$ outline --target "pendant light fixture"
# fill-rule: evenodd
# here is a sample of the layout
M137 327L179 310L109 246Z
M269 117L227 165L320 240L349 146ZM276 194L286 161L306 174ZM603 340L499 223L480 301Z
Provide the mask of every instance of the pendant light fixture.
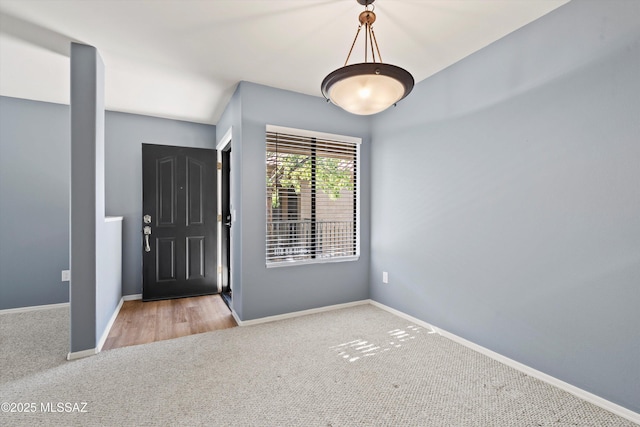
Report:
M372 25L376 19L373 4L375 0L356 0L360 4L365 6L365 11L359 14L359 25L353 42L344 66L330 73L323 81L321 87L324 97L336 105L351 113L361 115L369 115L378 113L390 107L408 95L414 86L414 79L409 72L397 66L383 63ZM365 36L364 62L347 65L363 25ZM370 49L371 62L368 61Z

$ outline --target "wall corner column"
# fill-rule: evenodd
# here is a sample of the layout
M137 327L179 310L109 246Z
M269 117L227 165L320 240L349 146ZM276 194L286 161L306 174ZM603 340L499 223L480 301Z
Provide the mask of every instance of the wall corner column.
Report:
M95 47L75 43L71 43L71 126L70 227L70 267L71 271L70 292L71 320L70 331L70 350L69 359L95 353L97 341L96 324L97 246L104 231L105 209L104 145L104 65Z

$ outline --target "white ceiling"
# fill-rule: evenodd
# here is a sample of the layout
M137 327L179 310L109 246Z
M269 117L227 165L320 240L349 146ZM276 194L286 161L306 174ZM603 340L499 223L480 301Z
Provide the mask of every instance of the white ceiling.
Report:
M321 97L320 83L328 73L343 65L358 25L358 14L365 9L354 0L9 0L0 0L0 95L69 104L69 41L76 41L96 46L105 64L105 101L106 109L213 124L217 122L238 82L243 80ZM377 19L374 28L384 62L395 64L409 70L418 82L562 5L570 0L378 0L375 4ZM363 45L359 42L349 63L363 61Z

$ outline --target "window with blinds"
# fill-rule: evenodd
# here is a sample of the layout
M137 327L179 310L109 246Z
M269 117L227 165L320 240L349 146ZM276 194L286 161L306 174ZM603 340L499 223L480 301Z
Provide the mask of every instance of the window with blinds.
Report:
M267 125L266 134L266 266L274 266L304 263L353 260L359 256L358 170L360 139Z

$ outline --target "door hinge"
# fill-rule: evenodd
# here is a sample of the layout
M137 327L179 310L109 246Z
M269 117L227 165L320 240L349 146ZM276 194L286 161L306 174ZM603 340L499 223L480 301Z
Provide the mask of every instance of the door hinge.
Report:
M222 272L222 267L221 265L217 267L218 274L221 274Z
M221 162L217 162L217 169L220 170L222 169L222 164Z
M219 214L217 216L217 221L220 222L222 221L222 216L223 215Z

